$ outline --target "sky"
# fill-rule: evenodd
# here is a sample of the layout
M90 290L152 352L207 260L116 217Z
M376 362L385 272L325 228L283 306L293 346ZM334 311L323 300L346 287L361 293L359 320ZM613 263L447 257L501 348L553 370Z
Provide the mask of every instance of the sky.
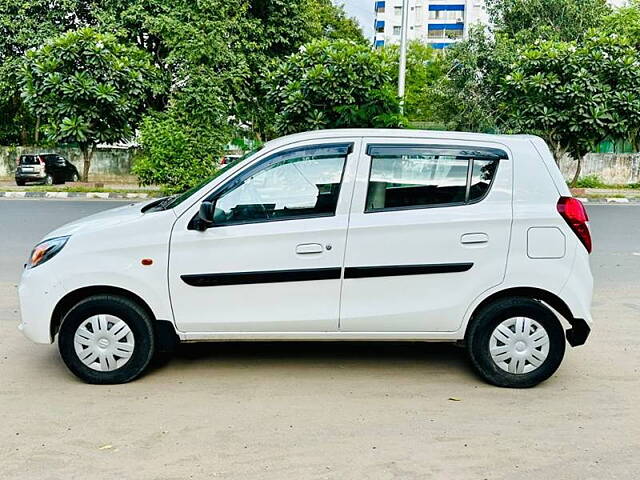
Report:
M335 0L335 3L344 4L345 9L349 15L356 18L359 22L364 31L366 38L373 38L373 24L375 16L374 7L374 0Z

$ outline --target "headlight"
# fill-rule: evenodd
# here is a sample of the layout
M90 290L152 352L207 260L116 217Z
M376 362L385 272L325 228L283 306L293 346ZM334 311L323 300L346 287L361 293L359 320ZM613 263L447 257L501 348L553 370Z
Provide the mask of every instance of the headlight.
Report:
M67 242L70 236L65 236L63 237L58 237L49 239L42 242L35 246L31 253L29 260L25 268L33 268L44 263L55 256L56 254L60 252Z

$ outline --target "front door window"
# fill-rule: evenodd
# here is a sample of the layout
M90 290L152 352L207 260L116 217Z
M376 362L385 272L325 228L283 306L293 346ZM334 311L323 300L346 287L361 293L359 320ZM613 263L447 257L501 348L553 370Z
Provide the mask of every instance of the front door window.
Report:
M334 215L336 210L342 177L348 151L348 145L322 147L304 147L278 154L262 162L237 183L232 180L234 187L217 198L215 206L215 216L214 225L218 226L236 224L250 223Z

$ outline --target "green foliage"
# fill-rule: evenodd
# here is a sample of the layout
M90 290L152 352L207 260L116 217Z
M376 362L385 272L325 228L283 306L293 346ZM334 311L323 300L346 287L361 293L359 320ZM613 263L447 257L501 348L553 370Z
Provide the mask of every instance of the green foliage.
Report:
M437 51L428 45L418 41L412 41L408 43L404 109L407 119L411 122L427 122L440 119L440 108L434 87L445 76L447 64L443 56ZM386 47L390 55L394 55L394 62L396 67L399 63L399 49L396 45ZM394 82L398 74L397 67L394 71Z
M275 131L282 134L326 128L369 127L397 127L405 122L399 111L399 103L395 89L395 56L385 49L373 50L369 47L348 41L334 41L322 40L308 44L299 52L288 57L286 61L270 72L268 79L269 89L267 100L275 107L276 115Z
M29 49L39 47L48 39L65 31L88 23L90 17L88 3L80 0L58 0L54 2L47 0L0 0L0 144L24 144L36 142L38 137L36 130L37 119L26 109L20 96L19 75L24 63L24 55Z
M134 162L133 173L139 177L139 182L143 185L163 185L165 191L172 193L185 190L213 174L216 168L215 154L220 152L208 151L205 145L198 136L198 131L193 129L169 115L161 114L146 117L141 125L139 138L142 148L142 155Z
M598 175L592 174L581 178L576 182L574 186L580 188L605 188L607 185L602 181Z
M92 149L99 142L111 143L131 138L135 119L140 115L148 86L147 80L155 73L148 55L136 48L119 43L113 35L99 33L90 28L83 28L51 39L38 49L27 52L21 79L23 99L31 112L43 120L43 129L52 142L77 142L85 154L85 165L83 179L87 178Z
M162 72L163 92L148 102L162 114L150 114L141 127L142 154L134 169L142 184L162 184L175 191L194 185L213 171L226 146L235 136L247 134L260 142L274 135L274 109L266 100L265 72L281 59L297 51L301 45L315 38L347 37L366 45L364 38L354 22L328 0L172 0L106 0L101 2L98 17L103 28L116 31L120 37L134 43L151 54Z
M445 73L435 84L433 88L434 121L439 121L450 129L465 131L475 131L491 133L499 131L499 121L495 94L496 88L513 55L513 44L508 41L497 42L482 25L470 30L469 39L457 43L444 52L442 69Z
M486 5L496 33L512 38L518 38L524 42L535 41L539 39L550 40L570 41L583 38L589 29L601 26L604 16L611 11L605 0L486 0Z
M640 53L628 39L606 35L592 29L581 43L548 41L519 47L514 60L499 86L497 93L506 128L510 131L536 133L543 137L551 146L558 160L566 150L574 159L580 159L606 137L619 138L640 125Z

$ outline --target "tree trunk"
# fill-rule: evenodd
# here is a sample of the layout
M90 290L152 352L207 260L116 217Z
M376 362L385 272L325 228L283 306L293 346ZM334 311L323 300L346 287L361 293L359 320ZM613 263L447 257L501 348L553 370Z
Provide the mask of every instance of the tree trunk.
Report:
M581 165L583 157L584 156L579 156L577 159L577 165L575 174L572 181L570 185L571 187L575 187L580 177L581 171Z
M83 164L83 168L82 181L87 183L92 158L95 150L95 145L85 144L81 146L84 161Z
M563 158L566 153L566 148L562 147L560 143L561 142L551 142L551 146L552 152L553 155L557 165L560 167L560 163L562 158Z

